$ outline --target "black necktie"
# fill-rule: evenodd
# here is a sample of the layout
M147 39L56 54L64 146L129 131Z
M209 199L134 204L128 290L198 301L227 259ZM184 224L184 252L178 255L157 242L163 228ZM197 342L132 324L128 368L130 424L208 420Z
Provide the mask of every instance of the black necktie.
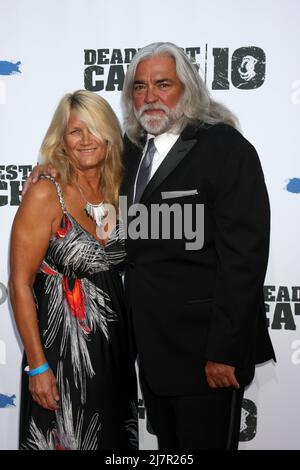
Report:
M150 179L151 170L154 156L156 149L154 142L154 138L149 139L146 153L141 163L136 183L136 187L135 198L134 202L137 203L139 202L146 187Z

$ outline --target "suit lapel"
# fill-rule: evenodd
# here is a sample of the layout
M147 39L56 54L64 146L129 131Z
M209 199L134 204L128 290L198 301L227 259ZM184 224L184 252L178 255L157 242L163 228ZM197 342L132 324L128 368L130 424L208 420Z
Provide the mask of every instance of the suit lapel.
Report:
M151 179L142 196L141 201L146 200L153 192L167 177L177 166L198 141L199 136L199 132L203 131L208 127L205 125L194 124L196 125L188 125L184 130L159 167ZM133 202L134 184L141 157L142 157L142 150L131 143L126 151L128 159L130 152L130 163L127 167L126 175L122 185L123 191L127 196L129 207ZM197 139L195 137L197 132Z
M163 161L149 182L142 196L141 201L146 200L153 192L168 176L177 166L197 142L197 139L193 138L189 138L191 133L189 125L180 136ZM194 138L195 132L195 128L193 128L194 132L192 132Z
M196 143L198 140L194 139L187 141L183 141L180 136L174 145L167 155L158 169L149 182L145 190L141 199L141 202L149 197L153 192L168 176L177 166Z

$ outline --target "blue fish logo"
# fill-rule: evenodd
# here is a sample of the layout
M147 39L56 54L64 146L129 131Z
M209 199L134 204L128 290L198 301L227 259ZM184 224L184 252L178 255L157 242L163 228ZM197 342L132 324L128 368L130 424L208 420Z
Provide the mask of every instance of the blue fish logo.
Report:
M293 178L289 180L287 185L285 189L289 192L296 194L299 194L300 192L300 178Z
M5 395L0 393L0 408L2 408L15 407L16 405L14 402L15 398L16 400L16 395L10 395L12 396Z
M7 61L1 61L0 59L0 75L12 75L17 73L21 73L20 69L19 68L21 64L21 62L19 61L15 63Z

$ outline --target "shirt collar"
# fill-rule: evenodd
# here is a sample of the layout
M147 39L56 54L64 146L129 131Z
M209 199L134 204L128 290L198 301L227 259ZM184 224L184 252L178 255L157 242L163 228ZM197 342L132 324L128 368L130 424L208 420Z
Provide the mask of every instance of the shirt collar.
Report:
M155 136L151 134L147 134L147 140L145 148L147 148L148 143L151 138L155 138L154 139L155 146L159 154L163 154L165 150L165 149L169 147L171 143L174 143L178 138L180 134L177 133L177 134L169 132L166 132Z

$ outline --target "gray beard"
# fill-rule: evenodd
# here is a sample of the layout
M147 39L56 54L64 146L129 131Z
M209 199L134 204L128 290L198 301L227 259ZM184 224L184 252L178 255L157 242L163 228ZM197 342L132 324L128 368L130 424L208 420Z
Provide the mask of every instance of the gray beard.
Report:
M135 116L139 123L144 129L147 132L154 135L158 135L168 131L175 126L176 128L178 121L182 121L183 115L183 101L184 100L180 99L176 106L170 109L166 106L162 104L146 104L141 107L138 112L134 107L134 112ZM159 113L150 115L144 114L143 115L144 111L150 109L163 110L164 114Z

